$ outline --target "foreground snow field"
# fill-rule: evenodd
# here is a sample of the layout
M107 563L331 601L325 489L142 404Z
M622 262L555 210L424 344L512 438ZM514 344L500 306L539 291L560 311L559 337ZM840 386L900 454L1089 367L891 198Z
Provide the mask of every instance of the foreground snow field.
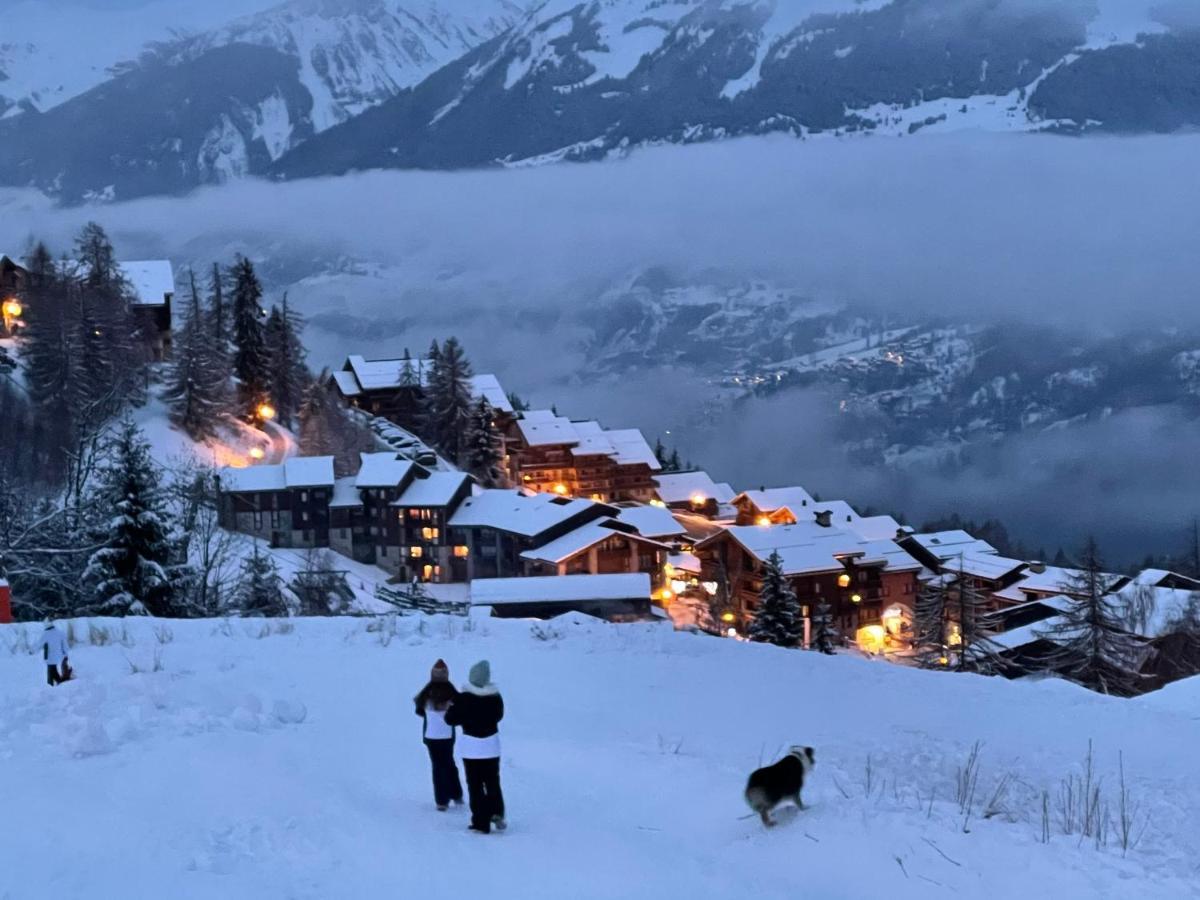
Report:
M1200 688L1185 682L1141 700L1105 699L1061 682L1024 683L920 672L848 657L829 658L672 632L663 626L614 626L574 617L550 623L437 618L74 623L77 680L54 690L42 686L41 658L25 654L41 626L0 626L0 789L5 826L0 848L0 898L354 897L484 898L573 897L900 897L1196 897L1200 883L1200 791L1195 784L1194 749L1200 745ZM503 776L511 825L504 835L468 835L465 810L438 813L433 808L427 760L410 700L441 656L458 683L476 658L487 657L506 700ZM740 793L747 772L795 742L816 747L817 767L805 797L811 807L770 832L746 815ZM1062 780L1080 772L1090 739L1110 816L1106 847L1062 833L1059 798ZM1117 831L1118 751L1122 752L1141 842L1123 856ZM955 774L979 739L982 763L969 821L955 800ZM992 818L983 817L998 781L1012 776ZM1042 843L1042 791L1049 792L1050 843ZM88 646L88 628L106 628L114 644Z

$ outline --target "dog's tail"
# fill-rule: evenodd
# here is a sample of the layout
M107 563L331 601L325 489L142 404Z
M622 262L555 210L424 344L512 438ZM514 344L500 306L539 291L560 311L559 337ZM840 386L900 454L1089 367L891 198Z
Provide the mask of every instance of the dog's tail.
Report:
M745 792L745 799L748 806L756 813L760 814L765 811L769 810L772 805L771 801L764 789L760 787L748 787Z

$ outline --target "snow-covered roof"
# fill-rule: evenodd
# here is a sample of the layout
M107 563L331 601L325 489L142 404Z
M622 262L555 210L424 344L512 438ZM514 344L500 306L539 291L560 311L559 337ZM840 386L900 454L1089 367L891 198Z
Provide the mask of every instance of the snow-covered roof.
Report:
M1193 593L1191 590L1158 586L1156 582L1162 580L1162 574L1156 577L1143 573L1109 596L1118 598L1119 603L1126 611L1126 621L1130 630L1144 637L1158 637L1166 633L1175 618L1186 608ZM1135 610L1144 604L1144 621L1135 621ZM1142 574L1147 576L1144 580L1138 581Z
M900 525L893 517L886 515L859 517L847 526L865 540L894 540L901 529Z
M369 360L360 355L349 355L341 373L334 373L335 382L344 396L357 396L363 391L393 389L401 386L405 363L404 358ZM497 411L512 413L513 407L498 378L492 374L480 374L470 377L470 388L473 399L486 398L489 404ZM415 383L424 384L427 373L428 361L420 358L409 359Z
M714 482L707 472L701 471L693 472L665 473L657 475L654 479L657 486L656 492L660 500L667 504L690 503L694 498L713 499L720 503L730 503L736 495L729 484Z
M601 507L592 501L576 498L565 498L543 493L530 495L517 490L489 489L465 500L451 518L449 525L453 527L487 527L527 537L534 537L592 508Z
M358 382L354 375L351 371L340 370L332 373L332 377L343 396L348 397L358 396L361 392Z
M784 574L795 575L842 570L844 560L850 558L861 564L883 565L888 571L918 571L921 567L920 563L891 541L865 541L854 532L836 527L824 527L810 521L784 526L731 526L725 530L761 563L775 551L781 558Z
M649 599L651 595L651 577L645 573L626 574L576 575L514 578L476 579L471 583L470 602L475 606L509 605L523 603L574 602Z
M361 453L361 466L356 478L356 487L361 488L376 488L397 487L412 471L414 464L409 461L400 459L395 452Z
M646 537L611 527L612 519L588 523L535 549L523 552L520 557L532 561L555 563L561 563L613 536L623 536L631 540L647 544L651 544L663 550L668 550L667 546Z
M334 459L331 455L318 457L296 457L288 458L284 463L286 485L290 488L332 486L335 484Z
M333 494L329 506L333 508L353 508L361 505L362 501L353 476L337 478L334 484Z
M536 410L537 416L524 414L517 424L523 440L528 447L559 445L576 445L580 439L569 418L551 415L547 417Z
M988 636L988 642L1002 649L1011 650L1044 639L1043 635L1064 622L1064 616L1055 616L1007 631Z
M133 304L137 306L164 306L168 296L175 293L175 282L172 262L165 260L135 261L119 262L118 267L132 289L133 295Z
M770 513L786 507L795 517L800 518L803 512L814 504L814 500L806 490L798 486L785 487L745 491L734 498L733 503L746 499L760 512Z
M606 436L616 450L618 464L627 465L645 464L653 471L658 471L662 468L660 463L640 430L634 429L621 429L604 432Z
M686 530L668 510L662 507L640 505L621 508L617 516L618 520L634 527L640 534L650 537L674 537L686 535Z
M887 570L891 572L902 571L918 571L923 568L922 564L905 551L892 540L885 539L865 540L862 546L865 555L859 560L859 564L883 562Z
M234 493L282 491L291 488L320 487L332 487L335 483L332 456L318 457L295 457L287 459L283 464L263 465L244 467L227 467L220 470L219 477L223 490Z
M941 561L962 553L980 554L997 553L997 549L985 541L976 538L961 529L921 534L913 534L908 537Z
M428 477L415 479L398 499L390 505L400 507L439 507L449 505L462 488L469 480L469 476L459 472L434 472Z
M675 569L681 571L699 575L701 571L701 564L699 558L693 553L689 552L671 553L666 561Z
M970 576L990 580L999 580L1027 565L1024 561L1002 557L994 553L963 553L943 560L945 570L954 573L961 572Z

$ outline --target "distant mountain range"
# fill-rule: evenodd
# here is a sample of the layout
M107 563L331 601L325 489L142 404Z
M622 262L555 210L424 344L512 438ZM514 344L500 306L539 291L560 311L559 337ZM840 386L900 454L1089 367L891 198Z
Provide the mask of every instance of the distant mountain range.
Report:
M641 146L780 132L801 138L868 133L905 136L953 129L1168 132L1200 125L1200 18L1182 19L1183 6L1140 0L777 0L330 0L295 0L208 32L148 47L140 59L100 84L51 108L0 107L0 184L40 187L67 202L178 192L247 175L293 178L337 174L361 168L456 168L594 160ZM16 43L0 45L0 98L6 57Z

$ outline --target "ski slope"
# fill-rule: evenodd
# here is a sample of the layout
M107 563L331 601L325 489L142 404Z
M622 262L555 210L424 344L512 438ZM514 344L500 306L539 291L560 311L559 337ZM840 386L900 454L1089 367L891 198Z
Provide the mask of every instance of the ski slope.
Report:
M1200 740L1195 689L1187 684L1132 702L1099 697L1060 682L1023 683L914 671L849 656L831 658L672 632L661 626L613 626L575 617L537 628L521 621L361 618L264 623L251 620L174 622L156 639L152 620L129 620L124 644L86 645L88 622L75 622L77 680L54 690L41 686L41 660L26 654L22 636L40 634L38 625L0 627L0 785L7 825L0 847L0 897L242 898L417 897L424 898L837 898L1196 897L1200 804L1190 753ZM459 682L472 662L486 656L506 699L503 776L511 825L503 835L468 835L466 810L434 811L419 723L409 703L440 656ZM1115 798L1118 750L1145 834L1125 857L1109 832L1107 848L1060 833L1055 816L1049 844L1040 842L1040 791L1056 798L1061 779L1078 771L1090 738L1107 803ZM814 745L818 765L805 795L810 808L770 832L746 815L739 795L748 771L794 742ZM977 797L967 823L954 800L955 774L976 739L983 742ZM1005 773L1013 777L1000 813L986 820L981 810ZM122 623L106 620L111 637L121 638Z

